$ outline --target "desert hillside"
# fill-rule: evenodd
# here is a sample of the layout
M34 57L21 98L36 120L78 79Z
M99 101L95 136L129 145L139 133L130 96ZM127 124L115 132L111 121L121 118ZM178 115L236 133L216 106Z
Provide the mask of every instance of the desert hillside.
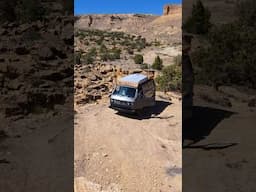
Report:
M166 6L163 12L163 16L134 14L84 15L78 16L75 25L75 112L75 192L117 192L166 191L181 192L181 96L179 92L181 83L181 6ZM153 71L158 89L156 96L157 103L155 107L145 109L141 115L125 115L108 108L109 104L109 96L119 78L127 74L138 73L147 73Z
M182 18L181 6L177 6L174 10L169 13L165 15L160 16L154 15L132 14L122 14L86 15L82 15L77 17L77 21L75 23L75 29L96 29L108 31L120 31L131 34L140 35L146 38L147 40L152 41L157 40L166 44L180 43L181 35L181 16Z

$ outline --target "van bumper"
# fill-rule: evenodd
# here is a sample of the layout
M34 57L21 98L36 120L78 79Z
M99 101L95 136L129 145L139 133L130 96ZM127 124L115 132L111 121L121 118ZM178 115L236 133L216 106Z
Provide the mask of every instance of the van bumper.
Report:
M122 106L114 105L112 104L108 107L110 108L121 112L130 113L136 113L136 109L134 109Z

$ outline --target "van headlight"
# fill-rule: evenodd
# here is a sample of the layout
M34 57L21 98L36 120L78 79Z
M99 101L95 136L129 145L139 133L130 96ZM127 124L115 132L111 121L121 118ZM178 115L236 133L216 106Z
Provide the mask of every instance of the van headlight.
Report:
M133 106L134 104L134 102L128 102L126 103L130 106Z

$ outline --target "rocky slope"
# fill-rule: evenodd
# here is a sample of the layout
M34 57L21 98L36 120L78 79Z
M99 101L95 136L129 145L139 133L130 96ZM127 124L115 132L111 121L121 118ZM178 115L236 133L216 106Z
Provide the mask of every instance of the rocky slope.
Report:
M92 15L85 15L77 16L77 19L75 23L75 29L97 29L109 31L121 31L126 33L140 35L146 38L147 40L152 41L157 40L162 42L166 44L180 43L181 35L181 8L182 7L178 6L173 8L166 14L162 16L153 15L133 14L116 14L96 15L98 14Z
M120 114L109 108L109 95L119 78L130 73L153 73L155 77L161 74L161 70L144 69L151 66L156 56L161 56L164 66L175 64L175 59L181 52L181 11L163 16L132 14L90 15L79 16L75 24L75 109L76 113L75 118L75 192L117 192L166 191L181 192L181 97L179 93L167 92L157 92L157 103L155 107L145 109L143 114L138 116ZM138 54L142 55L145 61L140 64L135 64L134 57Z
M75 192L138 192L145 191L150 192L161 191L165 192L170 191L177 192L181 192L181 131L181 101L172 97L171 101L165 94L157 92L157 107L146 110L144 115L139 117L119 114L113 110L108 108L108 98L101 100L98 104L80 105L77 109L77 113L75 119L75 173Z
M55 10L48 9L48 14L37 20L22 24L16 21L15 22L5 21L0 25L0 115L0 167L1 171L0 178L0 189L7 192L19 190L30 191L60 191L65 190L72 191L72 169L73 139L73 55L73 17L64 16L61 4L46 1L44 4L45 8L50 7Z
M82 15L76 18L75 27L75 38L74 38L76 57L75 72L75 104L84 104L92 101L96 101L109 94L115 84L117 78L130 73L143 71L146 68L151 66L156 56L160 56L163 61L163 65L166 66L174 64L176 59L181 53L181 6L177 5L168 5L169 9L168 14L161 16L152 15L134 14ZM138 54L143 55L144 59L144 65L135 64L134 57ZM156 75L160 72L157 70Z
M0 60L0 77L1 97L0 99L2 104L0 108L1 112L7 116L20 115L25 115L29 113L34 112L39 108L52 109L57 104L64 104L68 96L72 94L72 83L73 69L71 65L73 58L71 57L73 50L72 51L73 41L73 22L72 18L54 18L55 19L49 18L49 22L42 22L38 21L31 24L27 24L19 25L15 23L8 23L1 25L0 31L1 35ZM63 87L70 88L64 91Z

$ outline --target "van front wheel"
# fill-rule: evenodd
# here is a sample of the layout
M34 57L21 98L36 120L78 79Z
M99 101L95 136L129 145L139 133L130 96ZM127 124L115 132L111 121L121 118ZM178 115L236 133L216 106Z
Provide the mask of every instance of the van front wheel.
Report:
M135 113L136 113L137 116L142 116L144 112L144 109L137 109Z

